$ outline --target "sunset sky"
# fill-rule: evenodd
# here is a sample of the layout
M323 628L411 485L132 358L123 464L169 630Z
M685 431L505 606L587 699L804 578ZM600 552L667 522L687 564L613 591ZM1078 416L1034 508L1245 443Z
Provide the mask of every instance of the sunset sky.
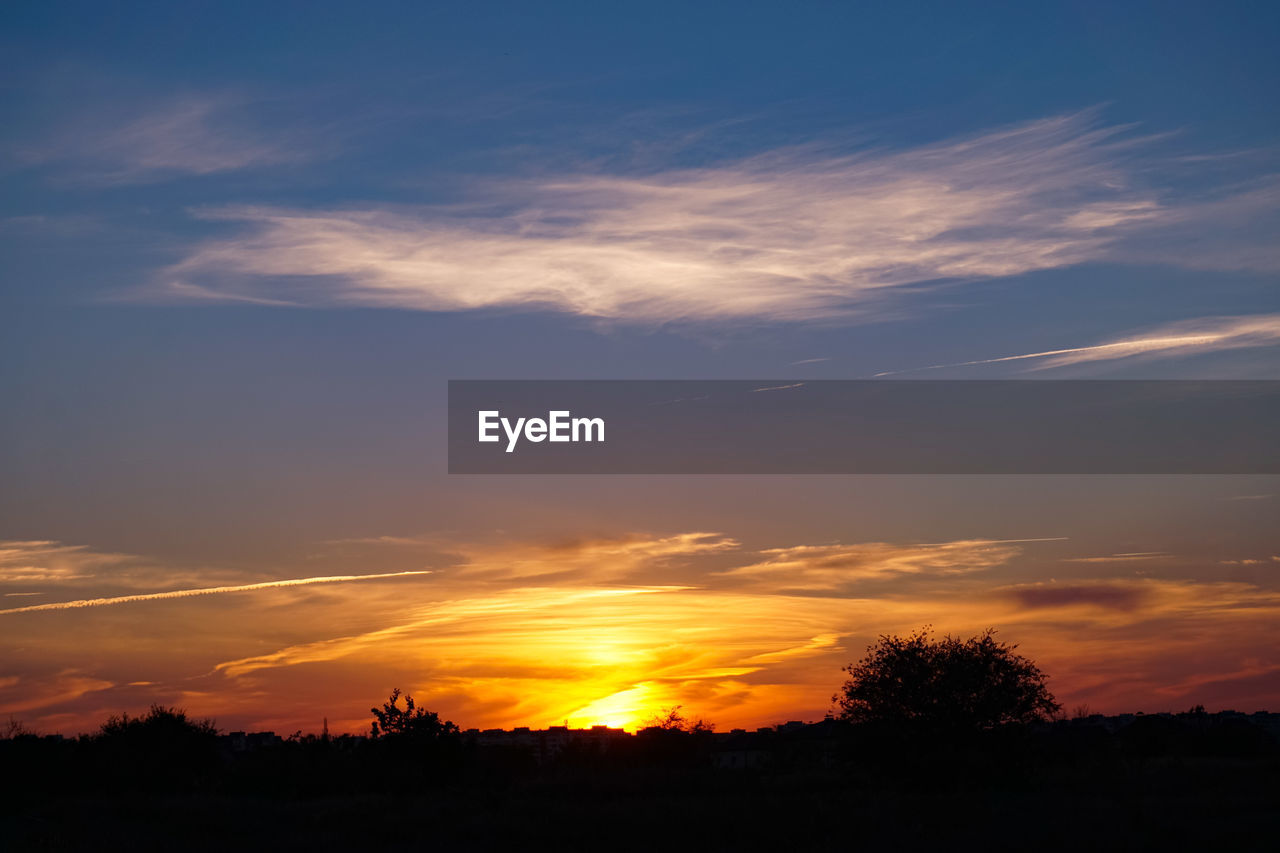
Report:
M1103 712L1280 708L1280 476L465 476L446 473L447 379L1280 379L1280 11L1265 3L886 4L770 3L270 5L14 3L0 10L0 715L45 732L91 732L110 714L176 704L227 729L361 731L394 686L464 727L638 725L673 704L726 728L823 717L847 665L881 634L923 627L968 635L992 626L1043 667L1060 702Z

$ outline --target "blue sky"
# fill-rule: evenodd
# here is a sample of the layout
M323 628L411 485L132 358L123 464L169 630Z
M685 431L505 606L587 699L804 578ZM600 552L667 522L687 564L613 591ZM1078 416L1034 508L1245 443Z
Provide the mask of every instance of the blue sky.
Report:
M7 4L0 19L0 461L0 540L57 543L171 567L172 584L246 584L335 572L419 569L507 541L722 533L763 552L823 543L928 543L1068 537L1076 557L1159 551L1169 580L1274 584L1255 566L1274 557L1275 478L767 478L465 479L444 475L444 382L451 378L1276 378L1280 362L1280 110L1279 10L1266 3L871 4L738 2L614 4ZM328 542L416 541L423 551L357 556ZM1020 581L1044 583L1058 571L1027 545ZM119 659L113 675L75 676L75 684L129 684ZM22 676L59 684L56 665L34 664ZM1118 582L1132 566L1123 560L1087 581ZM57 595L11 576L13 595ZM113 583L92 573L76 576L96 596Z

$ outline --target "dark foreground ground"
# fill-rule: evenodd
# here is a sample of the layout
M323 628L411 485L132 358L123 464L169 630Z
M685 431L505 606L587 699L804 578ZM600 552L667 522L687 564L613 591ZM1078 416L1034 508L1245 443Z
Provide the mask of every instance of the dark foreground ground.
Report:
M568 851L755 850L1213 851L1280 851L1280 743L1268 727L1234 716L1139 717L1123 727L1082 722L966 735L826 723L749 737L661 731L597 746L568 746L552 754L486 746L462 736L274 739L262 748L247 748L176 716L161 715L74 740L25 736L0 740L0 851L165 851L564 850Z
M1151 760L1094 774L1077 772L974 782L964 777L909 779L850 778L847 772L782 776L718 772L651 774L643 778L546 778L499 786L317 796L162 792L59 796L56 791L35 792L7 802L0 818L0 848L7 850L266 850L283 851L505 849L616 850L907 850L940 848L1000 850L1280 850L1280 777L1274 763L1220 760Z

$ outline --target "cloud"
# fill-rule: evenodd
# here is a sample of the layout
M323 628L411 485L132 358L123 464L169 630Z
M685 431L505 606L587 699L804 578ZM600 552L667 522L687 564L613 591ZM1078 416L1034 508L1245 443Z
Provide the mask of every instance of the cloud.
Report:
M180 175L206 175L264 166L278 165L310 159L312 150L292 134L268 136L250 119L247 101L223 95L186 95L150 105L129 115L86 115L39 145L19 152L18 159L28 165L50 164L67 167L72 178L86 184L107 185L145 183ZM199 298L197 289L187 293L188 298Z
M68 582L117 574L116 570L136 559L124 554L95 552L84 546L69 545L49 540L0 540L0 583L16 583L23 584Z
M1084 607L1095 608L1098 614L1108 611L1120 615L1120 622L1109 623L1132 625L1144 621L1154 624L1163 619L1179 620L1188 624L1194 619L1234 620L1243 621L1251 610L1259 616L1280 611L1280 594L1250 583L1198 581L1161 578L1123 579L1100 578L1061 583L1050 581L1012 585L995 591L1000 595L1006 596L1022 609L1037 611ZM1107 625L1105 617L1100 616L1092 621L1095 626Z
M1101 360L1139 356L1162 357L1275 345L1280 343L1280 314L1214 317L1188 320L1159 327L1146 333L1050 356L1039 366L1044 369Z
M321 708L335 731L368 729L367 709L398 684L430 708L467 726L641 724L659 708L679 704L726 727L823 716L844 666L881 633L903 633L925 624L965 637L994 624L1054 677L1053 688L1064 702L1086 701L1103 710L1147 709L1162 688L1177 688L1193 703L1206 676L1274 665L1280 597L1254 583L1129 578L1130 565L1093 564L1100 576L1060 584L1035 582L1042 569L1028 540L969 539L929 544L861 543L789 546L749 552L725 534L696 531L663 535L643 532L528 542L451 543L455 562L424 584L394 582L400 573L384 573L390 583L326 583L327 578L236 585L255 588L317 580L329 593L308 596L307 606L282 608L278 595L213 596L196 615L176 607L151 607L144 621L117 610L116 618L80 619L72 633L63 619L8 620L0 642L0 709L29 710L32 723L49 730L92 729L110 712L176 702L232 728L317 728ZM397 536L334 540L359 549L362 563L410 549L443 547L436 536ZM864 594L849 594L846 583L874 579ZM177 596L208 594L203 588L173 591ZM839 597L813 594L815 590L843 590Z
M1071 584L1035 583L994 587L979 572L959 570L947 589L925 586L880 590L875 597L835 598L788 594L779 587L577 586L468 587L466 593L415 605L387 627L284 646L272 652L225 659L214 667L210 692L251 695L264 690L315 690L314 684L353 683L370 671L383 674L379 685L401 684L423 703L467 725L492 726L605 723L635 727L659 708L676 704L725 725L758 725L773 720L821 717L841 668L880 633L901 633L927 623L964 637L995 624L1056 678L1053 687L1115 710L1148 708L1156 687L1235 667L1246 657L1274 644L1278 596L1251 584L1158 580L1089 580ZM311 712L322 697L318 695L300 705Z
M1075 563L1101 563L1106 564L1122 562L1147 561L1167 556L1166 552L1127 552L1125 553L1118 553L1106 556L1098 556L1063 558L1062 562Z
M1049 584L1015 588L1009 592L1022 607L1031 609L1064 607L1075 605L1088 605L1123 611L1134 611L1143 599L1142 590L1138 587L1110 584L1056 585Z
M558 576L563 579L598 582L624 579L642 572L670 569L693 557L732 552L741 546L737 540L712 532L690 532L669 536L634 534L620 537L588 538L538 543L521 542L511 545L457 546L468 562L453 572L456 576L528 581L532 579Z
M226 593L240 592L318 584L337 583L431 574L429 570L419 570L359 575L342 575L289 579L228 586L198 588L69 601L45 603L1 610L0 615L57 610L64 610L148 601L172 599Z
M772 666L802 667L804 661L839 652L839 633L831 629L849 609L849 602L710 591L684 587L573 587L503 589L419 606L407 620L387 628L285 647L271 653L224 661L216 666L215 675L236 681L239 689L252 690L264 682L278 684L293 671L355 671L374 662L400 661L414 680L411 691L422 702L450 708L478 724L606 723L635 727L660 707L681 704L698 714L741 713L744 700L775 702L783 691L767 673Z
M439 545L444 540L437 536L402 536L383 535L379 536L359 537L350 537L328 540L324 540L322 544L333 545L354 545L377 546L416 547Z
M429 208L310 209L235 207L198 211L202 218L242 224L240 235L203 244L164 272L148 297L258 299L314 305L352 305L435 311L485 309L553 310L586 317L653 323L681 321L802 321L851 316L897 288L948 279L965 280L1008 276L1111 258L1128 235L1186 221L1194 205L1172 206L1154 191L1137 187L1126 164L1134 143L1078 114L1038 120L966 138L897 151L876 150L841 157L810 145L720 165L642 175L567 174L554 178L491 184L460 205Z
M983 571L1004 564L1022 551L1018 543L998 540L962 540L936 544L902 545L880 542L845 545L798 546L765 550L762 561L716 573L720 576L786 590L835 590L857 581L915 574L950 575Z
M1042 370L1090 362L1107 361L1134 357L1165 358L1280 344L1280 314L1212 317L1181 321L1106 342L1078 347L927 366L877 373L876 377L923 371L1030 360L1042 360L1031 369Z
M104 589L135 590L198 584L213 585L242 577L241 573L222 570L165 565L139 555L99 551L85 545L74 545L52 540L0 540L0 589L7 595L45 594L51 590L34 590L20 588L39 585L58 590L65 596L69 590L82 594L90 590L100 594ZM14 586L19 589L5 589Z
M116 684L76 669L67 669L62 671L29 678L13 677L0 679L0 714L10 714L34 710L77 700L88 694L110 689Z
M782 385L761 387L752 389L752 393L763 392L790 390L803 387L805 383L802 382L796 383Z

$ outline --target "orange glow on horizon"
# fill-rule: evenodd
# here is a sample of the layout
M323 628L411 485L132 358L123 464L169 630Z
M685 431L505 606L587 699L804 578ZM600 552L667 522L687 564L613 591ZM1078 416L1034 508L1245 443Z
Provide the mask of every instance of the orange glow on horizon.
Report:
M737 543L710 533L479 552L458 571L385 577L356 584L252 585L218 595L139 596L99 606L0 614L0 626L37 641L45 674L0 677L0 712L46 731L92 731L111 714L170 703L231 729L317 732L326 716L332 732L367 733L370 709L396 687L465 729L602 725L634 731L672 707L727 729L822 718L850 663L881 633L904 633L929 623L940 633L973 634L993 625L1050 674L1050 687L1067 708L1086 703L1096 710L1176 710L1256 687L1260 706L1280 664L1259 650L1280 647L1280 595L1252 584L1132 577L1071 583L994 581L990 576L1039 543L969 540L927 545L804 546L736 555ZM668 565L673 559L731 561L730 569L674 572ZM86 646L107 663L92 672L81 668ZM841 585L874 582L875 595L858 595ZM123 633L121 623L146 628ZM12 558L31 565L30 553Z

